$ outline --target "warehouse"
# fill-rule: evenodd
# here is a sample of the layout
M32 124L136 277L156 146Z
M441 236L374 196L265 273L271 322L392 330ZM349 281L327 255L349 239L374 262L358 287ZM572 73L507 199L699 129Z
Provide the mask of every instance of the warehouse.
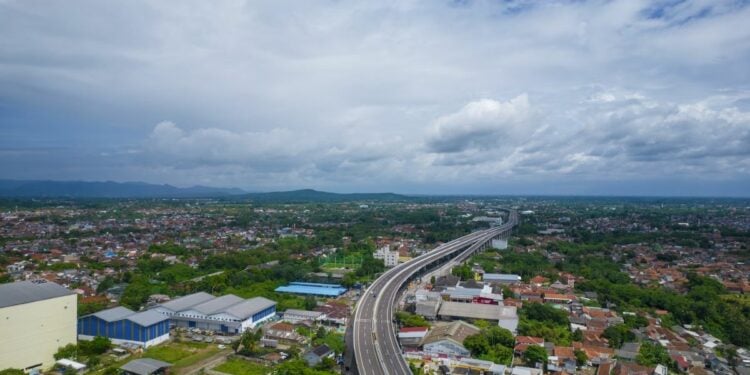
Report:
M137 313L124 307L116 307L78 318L78 338L82 340L89 340L97 336L102 336L110 338L114 344L133 344L143 347L147 347L161 343L169 339L169 318L154 311L146 311Z
M230 294L218 297L203 292L199 292L157 305L151 310L170 318L173 326L189 328L195 328L225 333L241 333L250 328L255 328L257 324L276 316L276 302L262 297L257 297L250 299L246 299Z
M486 304L464 303L447 301L442 303L438 315L444 319L479 319L498 322L499 326L508 330L515 334L518 326L518 319L516 307L508 306Z
M287 293L325 297L337 297L345 293L347 289L340 285L336 284L309 283L303 282L293 282L288 285L279 287L275 289L276 292Z
M51 368L55 363L54 355L59 347L76 342L76 332L77 298L74 292L54 283L41 281L24 281L0 285L0 316L2 320L0 327L0 369L15 368L31 371Z

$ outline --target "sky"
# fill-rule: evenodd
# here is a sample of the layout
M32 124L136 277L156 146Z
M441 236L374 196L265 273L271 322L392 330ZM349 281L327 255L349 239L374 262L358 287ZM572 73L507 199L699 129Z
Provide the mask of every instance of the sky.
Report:
M84 1L0 0L0 178L13 179L141 181L186 186L238 187L252 192L311 188L339 192L392 192L430 194L485 194L750 196L750 2L717 0L619 1L450 1L446 0L350 1Z

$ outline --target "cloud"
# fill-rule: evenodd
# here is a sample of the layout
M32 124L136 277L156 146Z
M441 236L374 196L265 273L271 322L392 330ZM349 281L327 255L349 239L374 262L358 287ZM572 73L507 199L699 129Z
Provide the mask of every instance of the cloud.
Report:
M744 26L750 14L749 4L732 0L640 1L486 1L442 2L415 0L392 2L219 2L210 6L190 0L174 4L138 0L116 3L83 0L73 5L10 0L0 2L0 152L9 157L0 167L3 176L138 180L189 185L196 183L230 185L251 189L314 186L343 190L492 191L511 181L530 188L576 180L639 181L665 176L700 181L750 180L748 149L750 30Z
M497 147L505 143L517 143L530 134L532 129L530 105L527 94L522 94L506 102L501 102L490 99L484 99L468 103L457 112L438 118L435 122L432 138L428 141L427 146L430 151L440 153L453 153L473 149L482 150Z

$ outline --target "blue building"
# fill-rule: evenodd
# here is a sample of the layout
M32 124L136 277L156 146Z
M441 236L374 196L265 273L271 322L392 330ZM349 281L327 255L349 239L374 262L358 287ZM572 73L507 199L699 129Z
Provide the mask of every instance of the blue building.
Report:
M293 282L288 285L279 287L274 290L277 292L288 293L326 297L337 297L345 293L347 289L341 285L335 284L310 283L304 282Z
M89 340L97 336L109 337L114 344L132 344L147 347L161 343L169 339L170 322L168 317L153 311L135 312L124 307L116 307L78 318L78 339Z

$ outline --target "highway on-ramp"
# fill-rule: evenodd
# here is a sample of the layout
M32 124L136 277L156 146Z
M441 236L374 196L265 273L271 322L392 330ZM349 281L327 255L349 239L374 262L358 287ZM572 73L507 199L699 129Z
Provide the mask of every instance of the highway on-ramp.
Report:
M362 375L390 375L411 373L403 357L396 337L394 319L394 306L403 287L413 276L433 263L450 256L465 258L495 237L507 232L517 223L516 211L511 211L507 223L485 230L475 232L444 244L435 249L408 262L399 265L389 270L376 280L362 295L355 310L353 328L353 350L358 373Z

